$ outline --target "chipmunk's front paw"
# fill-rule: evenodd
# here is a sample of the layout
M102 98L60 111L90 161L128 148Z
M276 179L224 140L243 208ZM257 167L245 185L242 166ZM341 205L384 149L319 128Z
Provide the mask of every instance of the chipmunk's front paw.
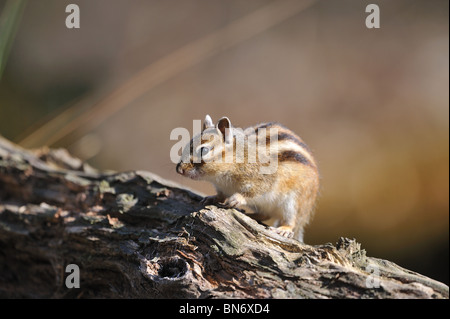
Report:
M232 208L236 208L244 206L247 204L246 200L241 194L237 193L234 194L226 199L224 203L225 206Z
M212 196L207 196L202 199L200 203L203 205L210 205L215 204L221 201L218 195L214 195Z
M282 236L288 238L293 238L294 233L292 227L288 226L281 226L279 227L270 227L269 229Z

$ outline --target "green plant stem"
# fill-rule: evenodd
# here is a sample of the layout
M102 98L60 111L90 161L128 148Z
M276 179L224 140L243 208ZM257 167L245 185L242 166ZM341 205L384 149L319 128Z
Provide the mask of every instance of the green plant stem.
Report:
M21 17L27 0L8 0L5 5L0 15L0 78L1 80L6 63L19 23Z

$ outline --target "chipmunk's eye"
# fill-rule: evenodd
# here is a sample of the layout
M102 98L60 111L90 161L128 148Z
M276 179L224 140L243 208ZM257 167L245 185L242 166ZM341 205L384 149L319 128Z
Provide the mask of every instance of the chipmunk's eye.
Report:
M201 150L200 148L201 156L205 156L206 155L210 152L211 148L206 146L202 147Z

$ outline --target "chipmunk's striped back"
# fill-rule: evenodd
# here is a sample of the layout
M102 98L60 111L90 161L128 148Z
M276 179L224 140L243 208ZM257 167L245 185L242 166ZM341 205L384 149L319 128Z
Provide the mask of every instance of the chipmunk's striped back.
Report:
M262 128L266 131L266 143L270 145L271 141L276 140L278 144L278 158L279 162L291 161L295 161L304 165L307 165L315 168L316 164L309 147L307 145L298 135L279 123L273 122L263 123L250 127L257 135ZM275 140L272 135L277 135Z

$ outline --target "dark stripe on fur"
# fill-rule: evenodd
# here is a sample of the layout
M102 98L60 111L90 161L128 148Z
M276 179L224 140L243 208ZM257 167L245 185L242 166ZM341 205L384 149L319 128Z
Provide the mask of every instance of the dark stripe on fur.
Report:
M278 131L278 141L287 140L291 141L295 143L303 148L307 151L310 152L310 150L307 144L306 144L290 130L284 126L278 123L274 122L269 122L271 123L264 123L257 126L255 128L256 133L258 133L258 130L263 128L268 129L267 132L270 132L270 127L277 126L282 129ZM267 136L266 141L268 144L270 140L270 136Z
M292 134L284 132L279 132L278 135L278 141L284 140L288 140L293 142L300 146L309 152L310 151L308 146L303 142L296 136Z
M267 123L263 123L259 124L254 127L255 130L258 131L258 129L266 128L270 128L269 127L277 125L278 126L283 127L283 126L275 122L269 122Z
M311 162L303 155L297 152L293 151L285 151L279 154L278 153L278 158L279 162L289 161L293 161L298 162L304 165L312 166Z

